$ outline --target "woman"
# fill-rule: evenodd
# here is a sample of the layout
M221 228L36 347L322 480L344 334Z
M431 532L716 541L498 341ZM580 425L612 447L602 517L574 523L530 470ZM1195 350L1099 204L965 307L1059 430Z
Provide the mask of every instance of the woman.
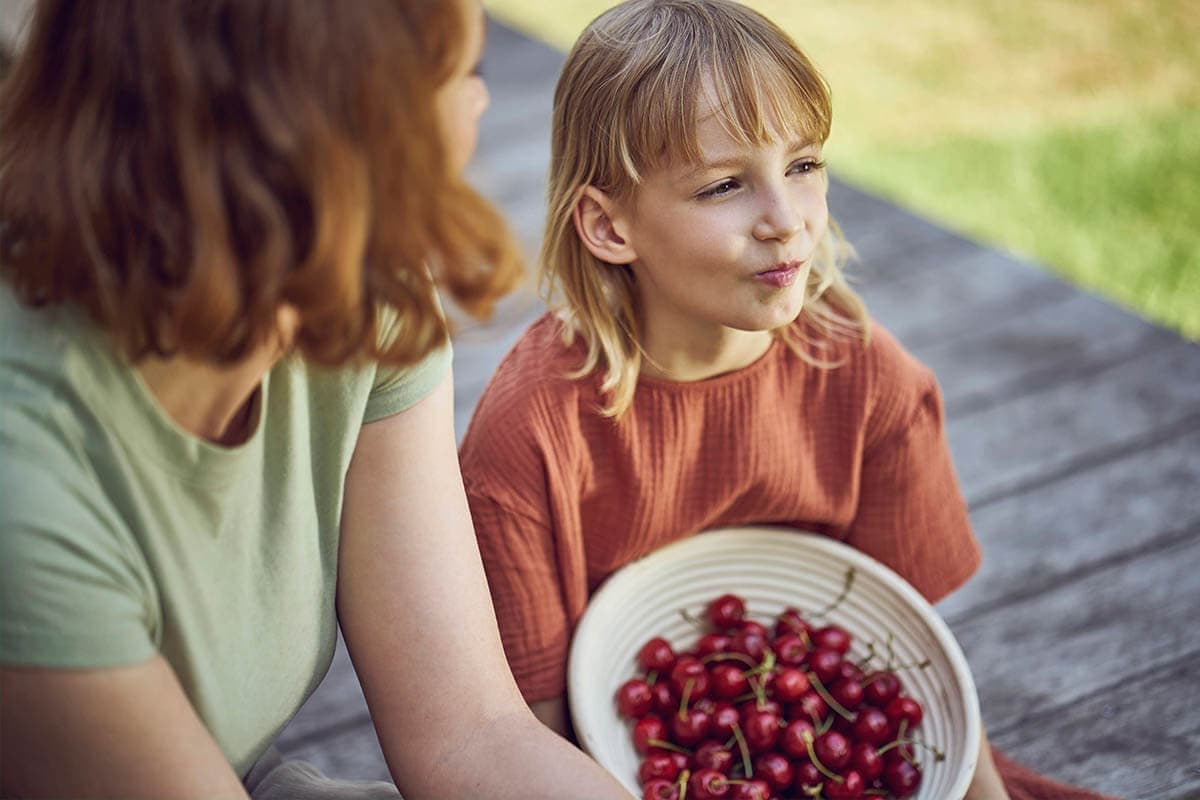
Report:
M329 667L339 620L396 785L408 797L624 796L614 782L531 716L505 665L457 468L446 328L435 294L435 281L467 309L481 314L512 278L512 249L493 213L459 179L487 93L474 69L482 43L482 15L475 3L393 0L282 3L269 0L153 0L104 3L44 0L0 95L0 405L0 580L0 792L5 796L235 797L247 794L242 780Z

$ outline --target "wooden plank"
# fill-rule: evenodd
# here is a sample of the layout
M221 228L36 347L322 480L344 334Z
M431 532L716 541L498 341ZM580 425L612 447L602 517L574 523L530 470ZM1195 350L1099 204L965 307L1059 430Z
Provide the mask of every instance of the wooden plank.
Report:
M1166 346L1129 363L1121 363L1081 379L1064 382L987 409L948 420L947 432L963 489L973 509L1048 481L1060 479L1094 464L1120 457L1124 453L1196 428L1200 421L1196 398L1200 397L1200 347L1175 339Z
M1200 428L1117 460L1000 501L972 513L972 522L985 551L981 569L964 587L939 604L938 611L955 625L962 625L996 607L1046 591L1117 564L1135 564L1144 554L1200 527Z
M1200 691L1194 653L1141 673L1120 687L1097 693L1069 705L1037 710L1011 728L989 732L994 743L1017 760L1036 769L1052 770L1059 779L1075 785L1091 786L1128 800L1196 800L1200 795L1200 762L1196 759L1200 737Z

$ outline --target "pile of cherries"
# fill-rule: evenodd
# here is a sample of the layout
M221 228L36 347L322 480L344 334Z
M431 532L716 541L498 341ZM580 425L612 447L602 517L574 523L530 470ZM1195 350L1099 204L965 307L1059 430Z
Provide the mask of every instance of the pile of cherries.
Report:
M792 607L780 613L771 628L746 617L745 602L729 593L710 602L700 623L707 629L688 651L677 653L664 638L653 638L641 647L637 660L643 674L622 684L615 698L620 715L632 721L633 744L643 759L638 772L644 800L775 800L782 797L809 800L874 797L907 798L915 794L923 777L916 755L919 747L941 761L942 753L915 736L925 712L918 702L905 694L890 655L886 667L869 668L876 655L873 643L867 657L857 663L849 657L851 635L837 625L814 626Z

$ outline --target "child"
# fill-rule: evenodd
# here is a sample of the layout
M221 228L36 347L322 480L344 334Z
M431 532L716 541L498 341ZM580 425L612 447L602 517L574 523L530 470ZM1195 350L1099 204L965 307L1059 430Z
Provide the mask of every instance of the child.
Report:
M453 433L449 348L432 276L469 310L483 311L504 289L515 260L499 218L460 177L488 94L477 72L485 21L475 0L293 3L270 0L152 0L118 3L41 0L22 51L0 89L0 722L0 797L400 798L405 797L626 797L614 779L534 719L508 673L461 487ZM332 660L339 622L395 785L329 781L304 764L282 763L270 743L321 680Z
M828 215L822 147L831 129L830 94L821 76L785 33L755 12L726 0L633 0L604 13L584 32L567 59L555 95L548 220L541 259L544 288L561 293L561 307L535 322L505 359L485 393L460 450L464 478L509 661L527 700L551 727L567 732L563 700L568 640L594 589L618 568L672 541L715 527L770 524L820 532L852 545L894 568L934 603L971 576L981 560L944 437L941 396L933 375L871 321L840 270L848 248ZM989 750L984 748L970 797L1006 797ZM1070 796L1034 780L1035 796Z

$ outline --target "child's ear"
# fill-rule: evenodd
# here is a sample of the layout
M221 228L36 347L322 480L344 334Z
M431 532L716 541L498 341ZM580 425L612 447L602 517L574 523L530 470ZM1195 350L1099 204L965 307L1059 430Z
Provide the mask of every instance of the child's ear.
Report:
M608 194L590 185L585 187L573 210L573 221L579 237L590 252L601 261L616 265L629 264L636 260L636 254L624 231L624 221L615 202Z

